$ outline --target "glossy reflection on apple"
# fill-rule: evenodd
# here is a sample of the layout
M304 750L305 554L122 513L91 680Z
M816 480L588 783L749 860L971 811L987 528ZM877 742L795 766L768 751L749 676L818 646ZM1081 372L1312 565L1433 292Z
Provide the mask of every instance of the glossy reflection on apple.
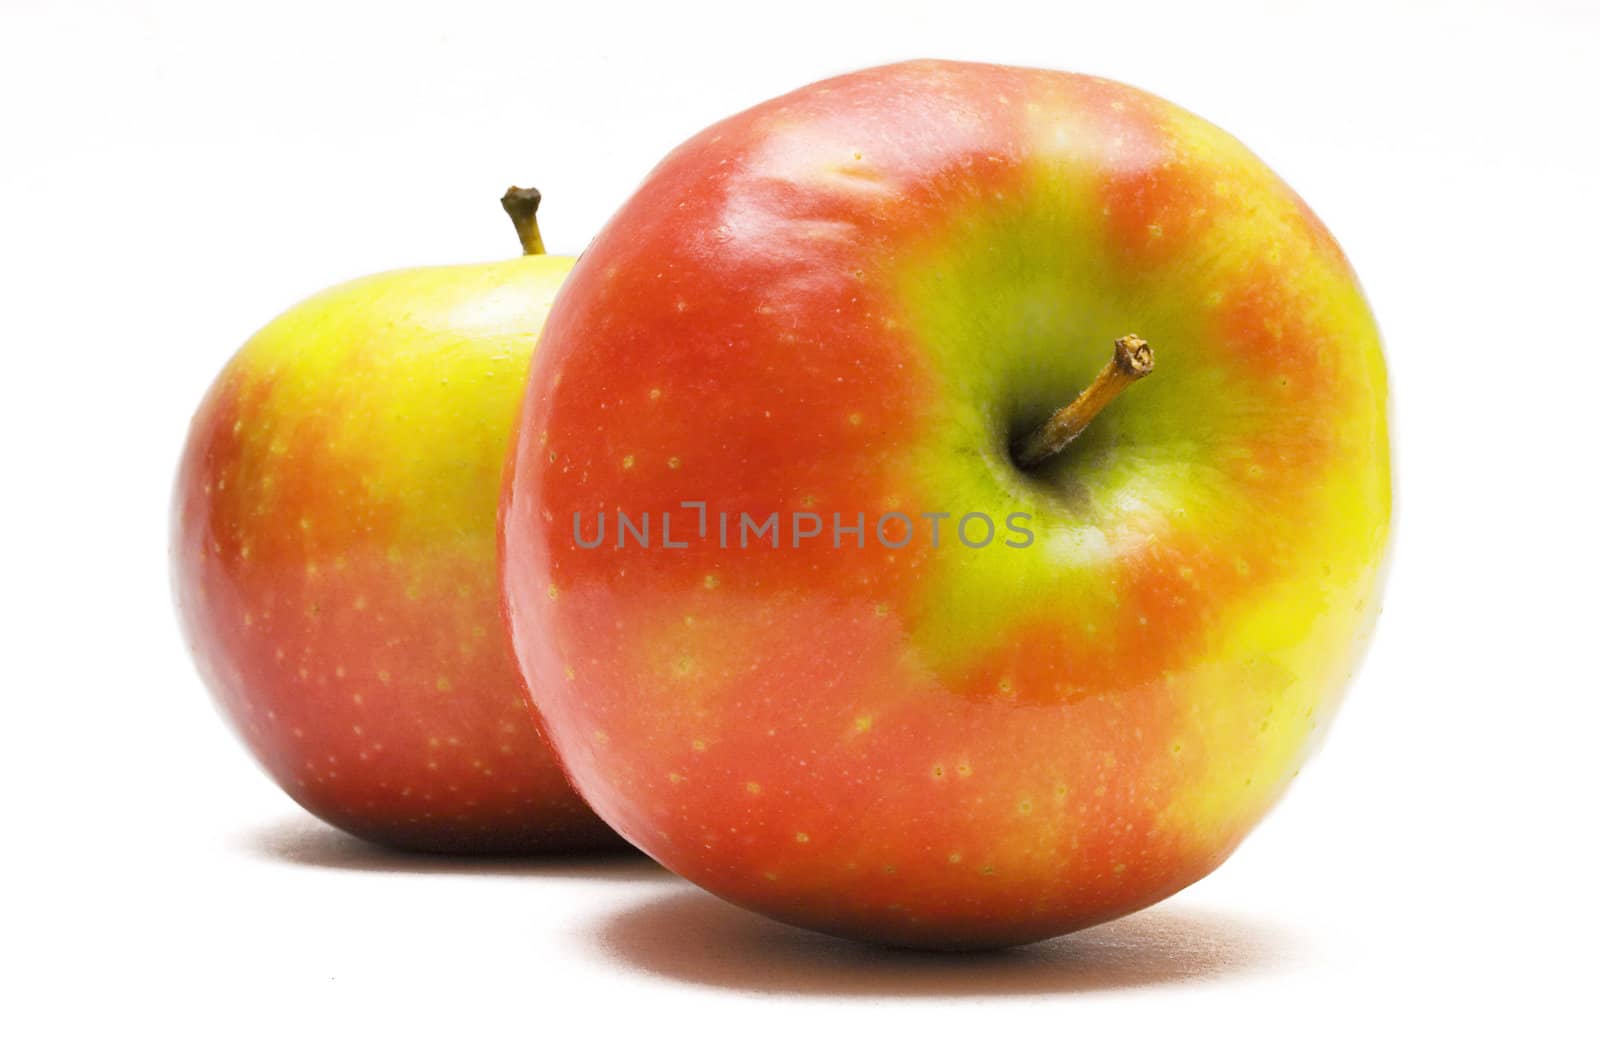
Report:
M807 87L709 127L666 158L584 254L555 303L532 375L502 514L503 579L518 657L552 739L582 794L610 824L665 865L724 897L797 925L881 942L946 947L1016 944L1101 922L1159 900L1216 868L1284 790L1327 725L1375 618L1390 512L1385 370L1375 325L1342 250L1302 201L1238 141L1178 107L1116 82L1056 72L920 61L862 72ZM1143 379L1106 384L1116 346L1144 357Z

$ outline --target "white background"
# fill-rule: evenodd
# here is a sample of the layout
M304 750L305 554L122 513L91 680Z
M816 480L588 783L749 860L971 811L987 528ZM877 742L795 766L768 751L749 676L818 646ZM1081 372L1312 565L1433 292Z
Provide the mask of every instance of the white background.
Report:
M0 1043L124 1045L142 1030L164 1045L616 1045L659 1040L706 1045L1259 1045L1460 1038L1594 1045L1596 633L1597 202L1598 8L1592 3L1329 4L1316 13L1263 2L870 4L864 0L604 9L598 4L47 3L0 0L0 303L4 637L0 747L5 844ZM189 412L226 357L262 322L319 287L373 270L516 254L497 196L512 181L539 185L551 250L577 252L664 151L709 122L782 91L854 67L917 56L981 59L1097 72L1154 90L1225 126L1264 156L1327 220L1360 271L1387 338L1398 430L1399 532L1386 608L1375 645L1328 745L1280 808L1219 873L1152 911L1085 934L1002 956L937 958L863 950L751 918L640 862L471 864L386 857L321 828L263 778L211 709L178 641L167 592L164 533L171 476Z

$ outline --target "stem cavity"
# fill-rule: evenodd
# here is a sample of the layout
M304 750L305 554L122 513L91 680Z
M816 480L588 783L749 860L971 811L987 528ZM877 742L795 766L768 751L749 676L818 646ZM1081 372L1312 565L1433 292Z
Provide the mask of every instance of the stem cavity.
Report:
M1153 352L1148 343L1137 335L1129 334L1115 340L1113 356L1096 377L1071 403L1056 412L1013 449L1013 456L1018 465L1025 470L1035 467L1057 454L1078 436L1108 404L1130 385L1149 374L1153 368Z

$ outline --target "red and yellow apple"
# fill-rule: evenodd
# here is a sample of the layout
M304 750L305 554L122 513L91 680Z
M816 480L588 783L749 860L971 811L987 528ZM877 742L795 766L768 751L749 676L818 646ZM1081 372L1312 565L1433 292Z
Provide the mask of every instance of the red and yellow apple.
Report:
M550 303L574 260L543 253L535 221L537 194L513 190L506 200L524 242L524 256L496 263L411 269L368 277L331 289L289 310L254 336L225 367L193 419L176 486L172 559L180 617L200 671L224 713L271 776L308 811L358 836L389 845L435 851L490 852L572 848L615 840L573 792L529 713L500 612L495 523L502 473L530 357Z
M1100 922L1160 900L1216 868L1284 790L1328 722L1375 618L1391 508L1385 370L1376 326L1344 254L1304 202L1235 139L1174 105L1118 83L1060 72L919 61L842 76L773 100L709 128L666 157L585 253L555 301L531 378L502 512L503 576L516 651L549 734L581 794L624 836L673 870L723 897L793 924L874 941L950 947L1017 944ZM1135 331L1155 349L1153 373L1111 401L1067 448L1025 470L1012 449L1105 368L1115 339ZM776 511L780 543L742 529Z

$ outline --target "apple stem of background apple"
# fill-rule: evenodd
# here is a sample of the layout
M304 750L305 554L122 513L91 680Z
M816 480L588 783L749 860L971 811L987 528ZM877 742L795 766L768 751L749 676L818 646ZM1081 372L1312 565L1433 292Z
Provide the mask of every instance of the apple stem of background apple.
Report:
M1113 356L1096 377L1070 404L1058 410L1012 450L1014 459L1022 469L1031 469L1058 453L1077 437L1109 403L1131 384L1149 374L1153 368L1153 352L1148 343L1137 335L1129 334L1115 340Z
M542 197L538 189L510 187L501 199L501 203L513 222L525 255L538 255L546 253L537 222L536 216Z

